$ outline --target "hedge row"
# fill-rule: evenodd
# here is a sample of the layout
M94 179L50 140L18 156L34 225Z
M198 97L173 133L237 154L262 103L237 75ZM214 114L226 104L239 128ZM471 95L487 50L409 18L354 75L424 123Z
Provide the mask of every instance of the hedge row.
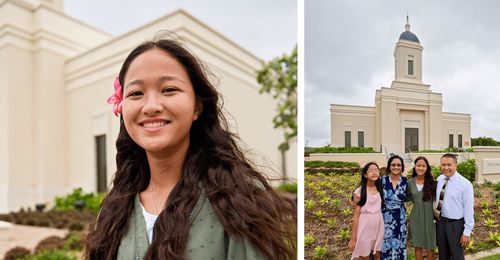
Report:
M334 168L353 167L360 167L359 163L355 162L332 161L305 161L304 164L305 167L314 168L323 167L330 168Z
M307 156L312 153L375 153L375 152L372 147L335 147L326 146L322 147L306 147L304 151L306 156Z

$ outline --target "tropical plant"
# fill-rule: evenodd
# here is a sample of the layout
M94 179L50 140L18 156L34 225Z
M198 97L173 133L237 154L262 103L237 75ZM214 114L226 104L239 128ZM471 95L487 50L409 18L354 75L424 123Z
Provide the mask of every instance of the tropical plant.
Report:
M325 197L320 200L320 204L324 206L325 205L329 204L330 200L330 199L329 197Z
M498 232L494 232L494 233L490 231L488 232L489 236L489 241L491 241L497 245L498 246L500 246L500 233Z
M491 217L492 215L492 211L490 209L486 208L485 207L482 211L482 213L484 217Z
M289 141L297 136L297 55L297 46L292 51L291 55L286 55L272 60L264 64L262 69L257 72L257 81L261 86L260 93L270 93L277 102L277 113L273 119L274 128L281 128L284 133L284 140L278 147L282 157L282 168L284 180L286 178L286 160L285 154L289 147Z
M331 202L332 208L333 208L335 209L340 207L341 201L338 199L333 199Z
M334 218L330 218L332 219L328 219L327 222L327 226L331 229L333 229L337 224L337 220Z
M325 214L326 213L322 210L318 210L314 212L314 216L319 219L320 219L320 220L324 218Z
M309 210L311 210L315 207L316 203L314 200L312 200L308 199L310 200L305 200L304 203L305 208Z
M339 233L339 238L343 241L347 240L350 236L350 229L348 228L343 228L345 229L341 229Z
M487 218L485 219L484 220L485 226L492 228L497 226L495 219L491 218Z
M347 207L343 209L342 212L342 213L344 216L348 216L352 214L352 210L351 207Z
M319 245L315 247L314 252L314 258L319 259L325 257L328 252L328 250L326 246L319 246Z
M306 234L304 237L304 246L307 247L313 244L315 240L313 235L311 234Z

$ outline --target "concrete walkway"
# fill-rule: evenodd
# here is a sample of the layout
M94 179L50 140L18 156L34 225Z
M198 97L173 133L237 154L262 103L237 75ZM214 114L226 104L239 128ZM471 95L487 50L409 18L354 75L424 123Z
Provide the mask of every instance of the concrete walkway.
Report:
M500 253L500 247L498 247L491 250L479 252L475 254L471 255L467 255L465 256L465 260L469 260L478 259L489 256L493 255L498 254Z
M2 259L7 251L12 248L18 246L24 247L33 251L37 245L41 240L50 236L55 236L64 237L68 234L68 230L56 229L52 228L17 225L13 225L7 222L0 221L0 259Z

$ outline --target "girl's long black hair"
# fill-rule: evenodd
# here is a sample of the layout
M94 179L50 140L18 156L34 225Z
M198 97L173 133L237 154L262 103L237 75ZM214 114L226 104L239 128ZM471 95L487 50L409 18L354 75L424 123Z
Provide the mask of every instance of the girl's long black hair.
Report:
M360 196L360 200L357 204L362 207L366 204L367 196L367 179L364 174L367 174L368 170L371 165L375 165L379 170L379 166L374 162L368 162L363 168L361 176L360 187L361 185ZM382 200L383 202L383 189L380 177L375 181L375 185L379 193Z

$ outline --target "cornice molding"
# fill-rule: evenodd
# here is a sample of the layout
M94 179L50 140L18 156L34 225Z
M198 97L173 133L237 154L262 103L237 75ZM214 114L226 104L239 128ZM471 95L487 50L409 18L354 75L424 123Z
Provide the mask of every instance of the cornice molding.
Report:
M0 26L0 49L8 45L9 45L32 51L34 47L33 44L33 38L31 33L21 28L11 24L5 24L2 26Z

